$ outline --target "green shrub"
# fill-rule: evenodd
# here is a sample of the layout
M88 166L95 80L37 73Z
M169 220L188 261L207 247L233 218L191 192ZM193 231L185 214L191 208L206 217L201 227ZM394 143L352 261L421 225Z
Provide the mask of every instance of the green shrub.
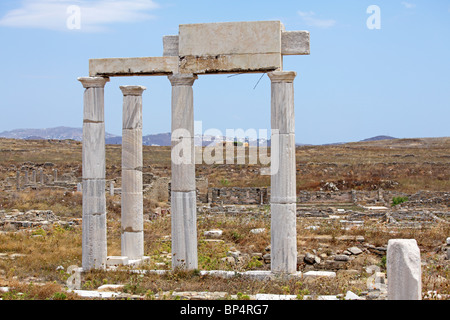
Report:
M392 206L394 206L405 202L409 200L408 197L393 197L392 202Z

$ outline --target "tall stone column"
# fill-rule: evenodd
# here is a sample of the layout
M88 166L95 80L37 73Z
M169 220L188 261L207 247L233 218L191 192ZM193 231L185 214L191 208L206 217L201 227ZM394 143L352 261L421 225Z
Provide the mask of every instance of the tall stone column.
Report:
M143 208L142 169L143 165L142 146L142 93L146 88L142 86L121 86L120 88L124 96L123 103L122 149L122 184L121 201L122 205L121 210L121 254L133 260L142 258L144 254L143 213Z
M293 82L297 72L283 71L278 72L271 72L267 74L271 80L271 126L272 130L271 151L271 268L272 272L283 273L296 273L297 259L296 216L296 177L295 154L295 127L294 104L294 93Z
M107 252L106 219L105 174L105 135L104 112L104 86L110 79L101 77L83 77L78 79L82 84L85 89L84 96L83 127L82 150L82 180L83 184L82 193L82 266L83 270L103 268L106 266Z
M197 243L196 189L195 176L194 127L193 104L193 91L192 86L197 77L196 75L188 74L175 74L168 77L172 85L172 137L171 170L172 174L171 185L172 252L172 268L190 270L198 268Z

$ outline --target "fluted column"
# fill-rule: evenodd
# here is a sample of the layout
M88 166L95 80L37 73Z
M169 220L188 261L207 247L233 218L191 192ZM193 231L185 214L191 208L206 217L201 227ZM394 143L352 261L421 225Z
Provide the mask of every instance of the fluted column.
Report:
M297 260L296 219L296 178L295 155L295 126L294 103L294 93L293 82L297 72L283 71L271 72L267 74L271 80L271 125L272 129L271 176L271 269L273 272L292 273L296 272Z
M121 254L133 260L142 258L144 254L143 213L142 166L143 168L142 145L142 93L146 88L142 86L121 86L120 88L123 94L123 115L122 138L122 180L121 203Z
M194 137L193 92L192 86L197 76L190 74L175 74L168 77L172 85L172 155L171 170L172 174L171 185L172 252L172 268L190 270L198 268L197 245L196 188L195 181Z
M82 178L83 182L82 195L82 268L86 270L105 267L107 255L106 218L105 175L105 135L104 112L104 86L110 79L99 77L83 77L78 79L82 84L85 89L84 96L83 127L82 150Z

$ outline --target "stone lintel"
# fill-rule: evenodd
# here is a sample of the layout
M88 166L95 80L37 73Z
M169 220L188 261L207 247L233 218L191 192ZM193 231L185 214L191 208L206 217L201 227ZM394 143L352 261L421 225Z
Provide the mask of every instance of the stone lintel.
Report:
M178 72L178 57L140 57L136 58L116 58L94 59L89 59L89 75L94 76L138 76L167 75Z
M307 31L284 31L281 35L281 55L310 55L310 33Z
M173 56L178 57L179 49L179 36L177 35L170 35L166 36L163 36L163 56Z
M281 31L281 55L310 55L310 35L309 31ZM163 37L163 56L179 56L179 35L169 35Z

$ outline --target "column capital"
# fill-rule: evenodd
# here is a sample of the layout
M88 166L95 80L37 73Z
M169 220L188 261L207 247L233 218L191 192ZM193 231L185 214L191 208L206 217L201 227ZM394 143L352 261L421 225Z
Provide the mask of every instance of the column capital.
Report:
M109 78L110 77L79 77L77 80L81 82L84 88L104 88L105 84L110 81Z
M271 80L272 83L283 82L290 83L288 82L293 82L297 74L295 71L273 71L275 72L271 72L267 73L267 74Z
M135 96L141 96L144 90L146 90L146 87L144 86L134 86L128 85L126 86L120 86L120 90L121 90L124 96L130 95Z
M169 81L171 82L172 86L192 86L195 80L198 79L198 76L194 74L183 74L177 73L179 74L173 74L168 76Z

